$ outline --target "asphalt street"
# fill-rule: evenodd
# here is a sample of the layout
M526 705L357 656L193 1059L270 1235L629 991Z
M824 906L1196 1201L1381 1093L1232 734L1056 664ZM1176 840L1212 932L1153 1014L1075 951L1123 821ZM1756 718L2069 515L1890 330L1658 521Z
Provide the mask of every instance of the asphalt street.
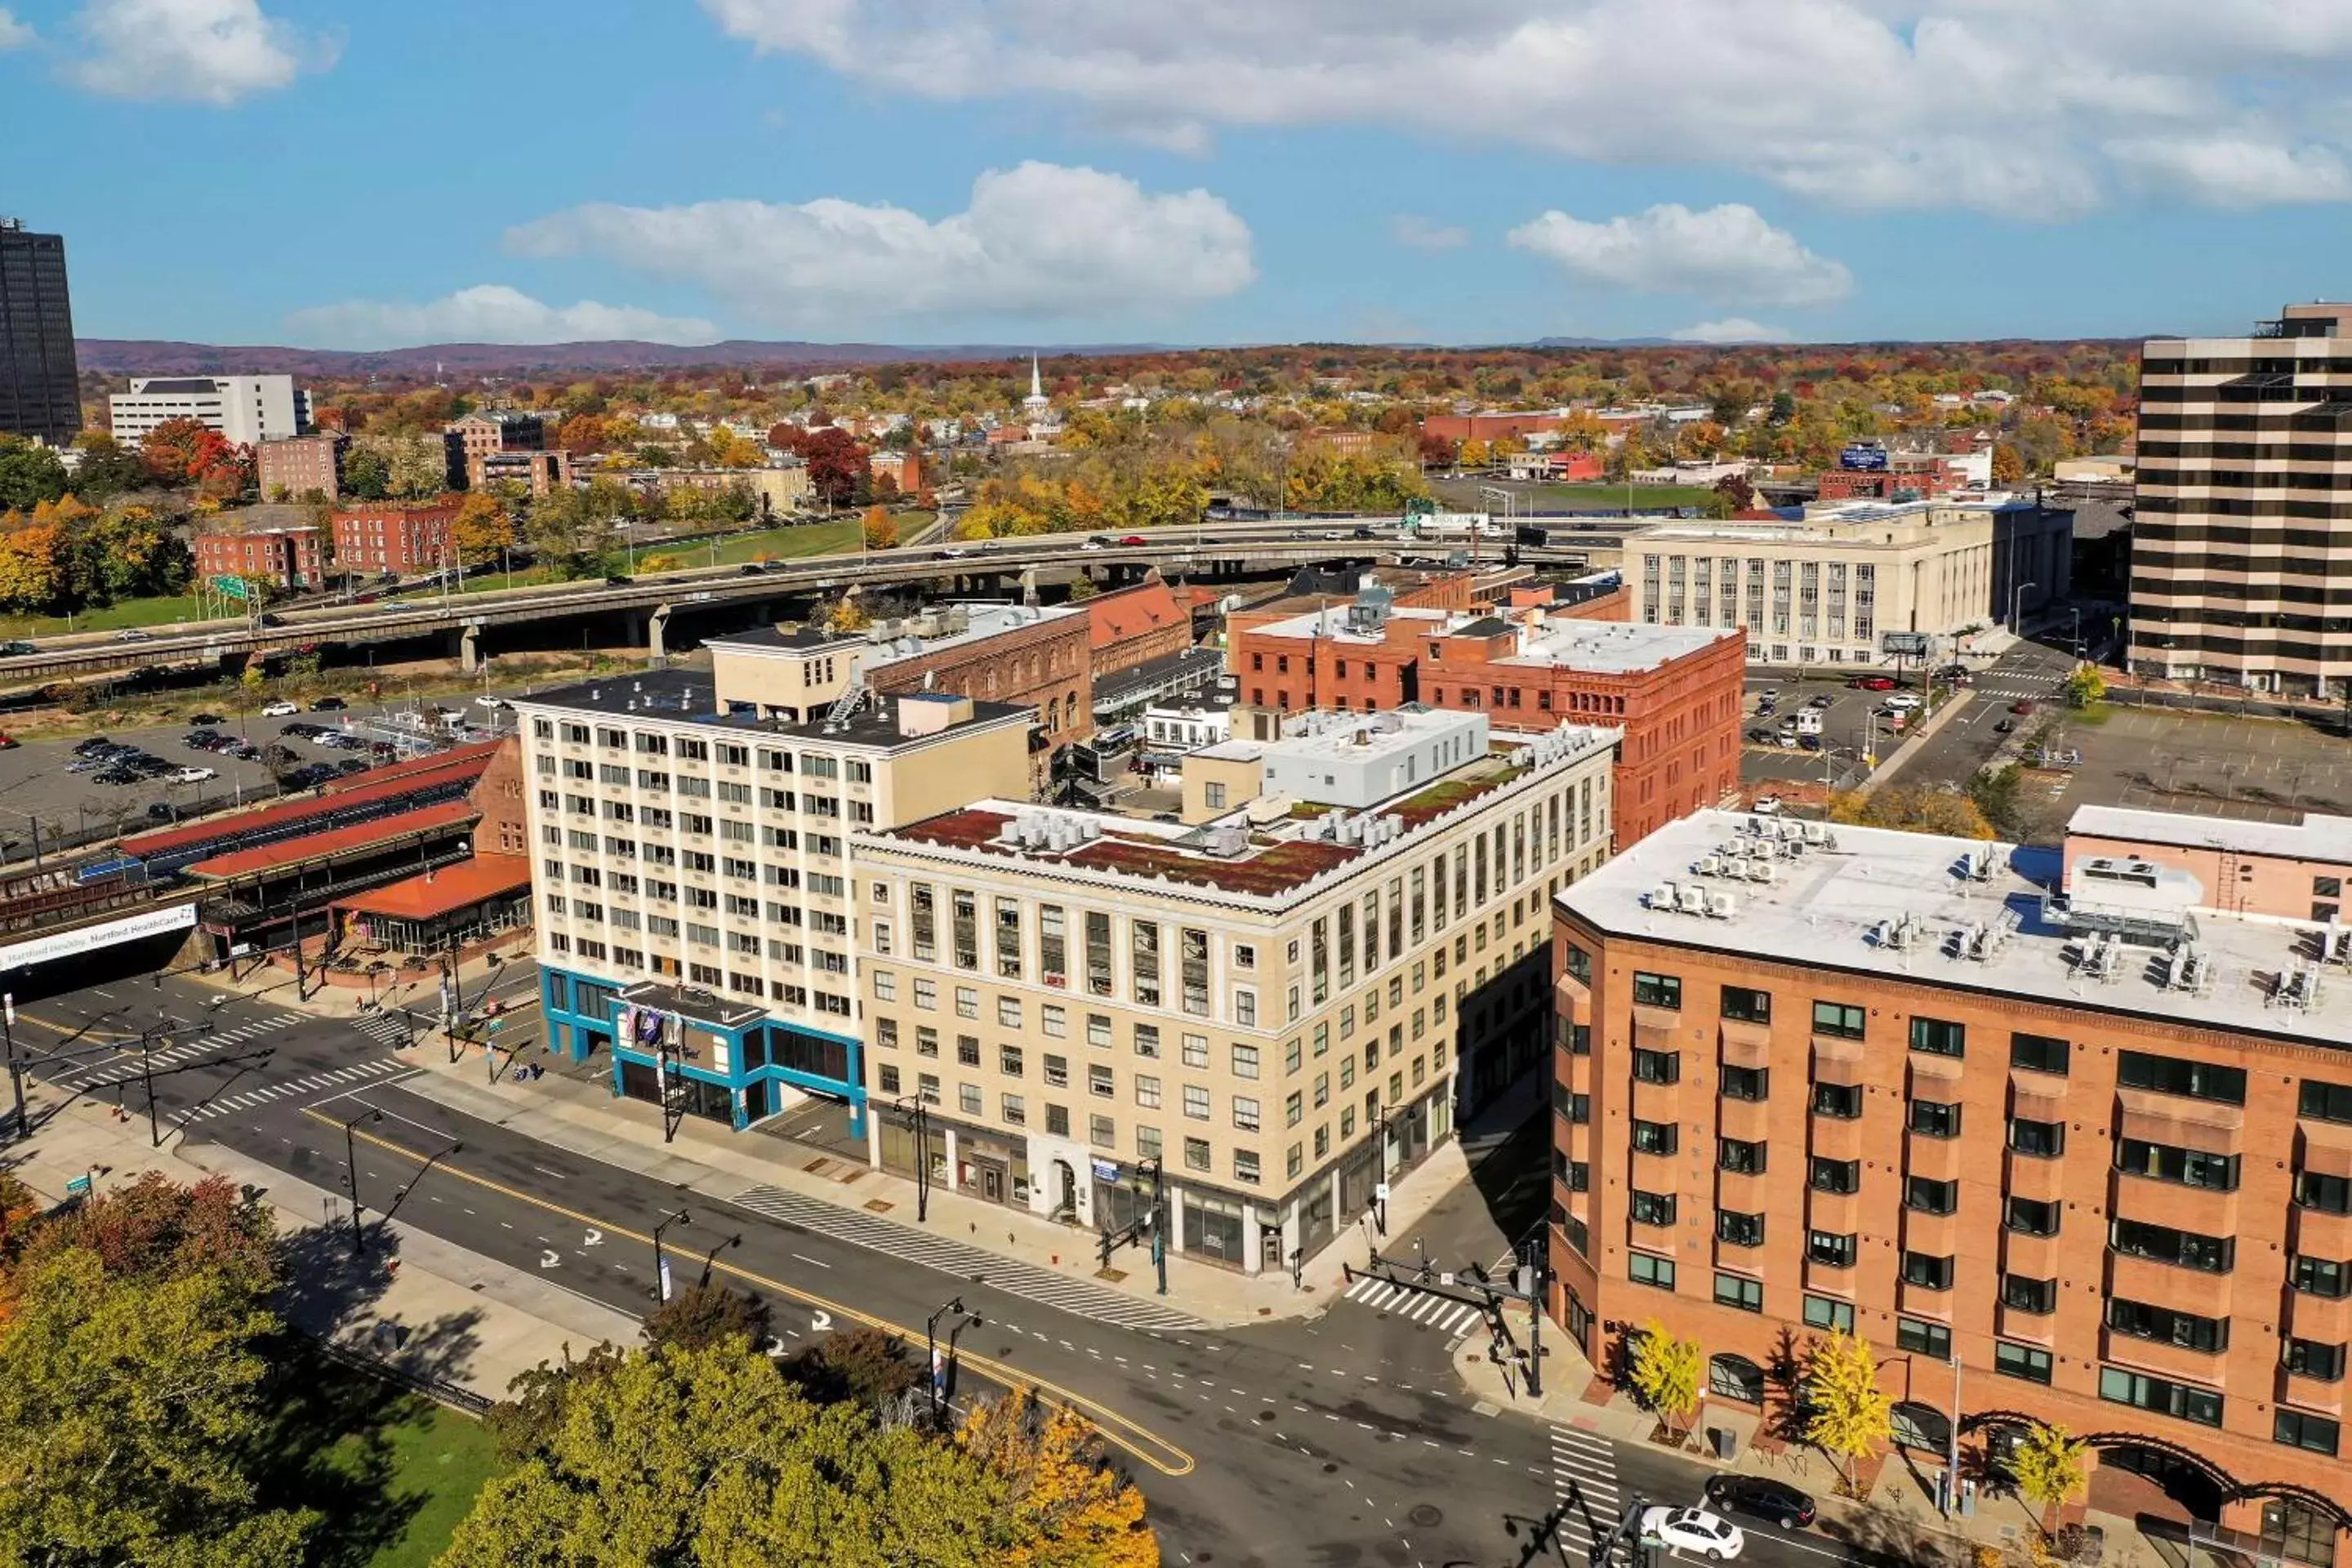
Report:
M409 1047L399 1019L334 1022L295 1012L272 994L215 1003L217 994L170 976L110 983L20 1007L15 1039L40 1077L146 1118L145 1069L153 1075L157 1130L166 1138L219 1142L323 1190L347 1192L346 1125L363 1215L397 1220L601 1302L640 1313L654 1303L654 1226L684 1210L663 1232L674 1279L715 1276L760 1291L773 1304L782 1350L852 1322L881 1323L921 1345L925 1319L955 1296L980 1319L954 1339L956 1393L1027 1382L1087 1413L1147 1493L1169 1563L1240 1564L1510 1564L1576 1560L1633 1495L1676 1504L1696 1500L1706 1470L1666 1452L1477 1405L1453 1373L1454 1355L1484 1352L1484 1330L1459 1335L1429 1321L1440 1308L1400 1295L1393 1303L1340 1300L1320 1317L1221 1332L1121 1326L1078 1295L1050 1300L1014 1269L965 1268L970 1255L878 1251L856 1211L731 1203L552 1147L402 1089L413 1052L440 1050L437 1040ZM1465 1184L1415 1234L1428 1248L1494 1259L1508 1245L1486 1194ZM1785 1538L1752 1534L1745 1560L1774 1565L1876 1560L1812 1531ZM1529 1149L1498 1151L1500 1212L1515 1216Z

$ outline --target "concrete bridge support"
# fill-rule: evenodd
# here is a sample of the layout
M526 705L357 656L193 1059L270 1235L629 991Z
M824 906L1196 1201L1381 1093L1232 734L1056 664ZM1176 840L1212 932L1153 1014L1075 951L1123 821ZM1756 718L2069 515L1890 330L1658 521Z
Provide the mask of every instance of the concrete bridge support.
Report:
M673 608L667 602L655 606L646 618L646 644L651 657L657 661L667 658L666 638L667 628Z
M480 644L482 627L477 623L468 623L457 628L457 651L462 670L469 675L480 669L483 660Z
M1037 569L1034 566L1023 569L1018 579L1021 592L1021 601L1024 605L1036 606L1039 603Z

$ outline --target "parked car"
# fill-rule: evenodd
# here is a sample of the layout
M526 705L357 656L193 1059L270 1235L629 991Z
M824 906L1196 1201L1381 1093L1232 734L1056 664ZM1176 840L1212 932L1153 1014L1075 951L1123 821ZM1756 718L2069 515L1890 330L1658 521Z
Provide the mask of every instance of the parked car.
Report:
M629 575L622 574L609 574L604 580L607 586L629 586L633 580Z
M1814 695L1805 706L1814 710L1826 710L1833 706L1835 699L1826 693Z
M92 757L107 750L113 743L106 737L101 735L89 737L77 743L72 749L72 753L78 757Z
M1079 546L1081 552L1099 552L1106 548L1105 544L1097 540L1090 539Z
M150 804L145 814L150 821L169 822L176 819L176 808L171 802L158 801Z
M491 693L482 693L473 700L478 706L494 710L509 709L511 705L508 700Z
M216 770L207 767L191 765L176 769L170 775L173 782L183 784L198 784L209 781L219 776Z
M1142 536L1136 534L1130 534L1121 538L1118 542L1123 547L1144 547L1148 542Z
M320 698L311 704L311 711L337 711L345 710L349 705L345 700L340 697L331 695Z
M127 769L117 767L109 767L91 774L93 782L110 786L125 786L140 782L140 775Z
M1764 815L1776 815L1781 810L1781 803L1778 795L1766 795L1757 798L1749 809L1756 814Z
M334 765L336 773L347 776L366 772L373 765L369 761L356 757L345 759Z
M190 732L183 737L182 743L185 748L202 751L210 751L215 746L215 739L210 732L198 731Z
M235 745L225 749L223 753L247 762L258 761L264 756L260 748L249 742L240 742Z
M278 700L264 705L259 710L261 715L267 717L282 717L294 715L300 711L299 705L289 700Z
M1760 1476L1726 1474L1710 1477L1704 1489L1707 1501L1716 1508L1771 1521L1785 1531L1811 1525L1816 1516L1815 1500L1805 1491L1781 1481Z
M1917 697L1907 693L1899 693L1886 698L1885 704L1889 710L1896 711L1906 711L1919 707L1921 700Z
M2018 726L2015 718L2004 717L1996 722L1993 727L1996 733L2007 734L2015 731Z
M1748 742L1759 744L1772 744L1775 740L1775 732L1769 727L1760 726L1748 730L1747 736Z
M201 727L217 726L225 721L218 715L206 712L201 712L193 716L189 721L194 726Z
M1645 1510L1641 1521L1642 1535L1663 1542L1671 1551L1688 1552L1712 1561L1727 1561L1738 1556L1744 1545L1743 1532L1719 1517L1702 1509L1657 1506Z
M1810 752L1819 752L1822 746L1822 737L1817 733L1806 733L1801 732L1798 737L1798 744L1801 749Z
M21 742L5 732L0 732L0 751L14 749L19 746Z
M2021 700L2010 704L2009 712L2019 715L2030 715L2036 711L2036 703L2030 700Z
M1856 677L1848 683L1853 689L1874 691L1885 691L1895 689L1898 682L1891 678L1880 675Z

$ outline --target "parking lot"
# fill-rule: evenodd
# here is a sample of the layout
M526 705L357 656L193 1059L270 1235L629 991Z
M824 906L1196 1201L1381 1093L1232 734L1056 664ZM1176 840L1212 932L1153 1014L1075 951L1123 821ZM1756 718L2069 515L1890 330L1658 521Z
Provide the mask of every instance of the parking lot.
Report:
M190 747L186 738L206 727L236 737L258 752L283 743L307 764L329 767L350 761L379 763L387 759L364 748L341 749L285 733L288 726L309 724L351 733L363 742L384 738L371 726L385 715L418 705L355 703L345 709L277 715L217 713L226 721L216 726L175 725L110 731L104 739L136 748L171 766L212 770L213 778L181 782L170 776L137 776L118 784L124 773L74 752L81 738L29 742L0 753L0 862L21 865L33 859L33 821L38 821L43 850L169 822L174 818L275 796L280 789L266 762ZM511 729L512 713L448 698L443 705L465 709L469 723Z
M1750 682L1742 725L1743 777L1751 782L1819 782L1847 788L1859 781L1867 755L1885 756L1918 720L1922 694L1916 680L1902 689L1880 691L1855 689L1849 681L1824 678ZM1811 722L1799 715L1819 715L1821 729L1817 738L1796 735L1789 727ZM1764 691L1776 692L1777 705L1767 714L1759 706ZM1890 713L1895 706L1910 708L1900 730ZM1939 708L1948 695L1940 687L1935 700Z
M2294 822L2305 811L2352 816L2352 743L2291 721L2236 718L2166 710L2115 707L2095 722L2061 710L2022 741L2036 742L2047 752L2081 760L2042 768L2032 750L2019 759L2029 767L2020 805L2040 840L2054 838L2066 816L2082 804L2095 804L2271 822Z

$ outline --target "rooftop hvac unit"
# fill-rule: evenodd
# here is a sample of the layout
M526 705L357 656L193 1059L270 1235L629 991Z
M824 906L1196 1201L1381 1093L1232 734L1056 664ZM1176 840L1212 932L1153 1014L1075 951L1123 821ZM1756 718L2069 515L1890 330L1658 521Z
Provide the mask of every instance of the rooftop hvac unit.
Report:
M1706 889L1696 883L1686 883L1678 887L1676 907L1681 913L1704 914L1706 908Z
M1717 919L1730 919L1736 914L1737 909L1736 896L1727 889L1710 889L1706 895L1706 915Z
M1724 874L1724 863L1718 856L1709 855L1699 858L1692 867L1693 873L1706 877L1718 877Z
M1677 889L1674 882L1666 881L1659 884L1645 896L1644 904L1652 910L1673 910L1676 907Z
M1775 881L1777 875L1773 863L1768 859L1755 859L1748 863L1747 879L1753 882L1769 884Z

